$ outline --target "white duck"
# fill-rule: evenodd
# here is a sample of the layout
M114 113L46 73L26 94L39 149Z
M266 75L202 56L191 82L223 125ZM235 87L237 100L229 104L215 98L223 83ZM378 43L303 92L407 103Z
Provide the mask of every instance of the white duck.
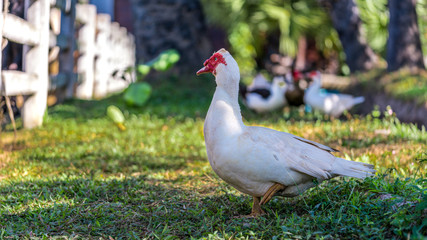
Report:
M320 182L338 176L347 176L361 178L372 176L375 171L372 165L338 158L330 153L337 151L327 146L286 133L263 127L249 126L244 125L242 119L238 102L238 96L240 75L238 65L228 51L222 48L204 63L204 67L196 73L199 74L211 72L216 78L217 87L207 114L204 126L204 134L208 158L213 169L219 177L240 191L253 196L252 216L258 216L264 213L260 206L266 203L275 195L290 197L296 196L308 189L315 186L314 178Z
M250 85L248 86L240 82L239 85L239 92L245 103L247 94L257 94L264 99L267 99L271 94L271 83L267 81L267 79L260 73L258 73L255 77Z
M304 96L304 102L312 107L312 108L317 109L325 113L334 117L339 117L345 110L349 110L351 108L355 105L364 102L364 96L359 97L355 97L351 95L347 94L327 93L323 93L319 90L321 90L321 73L317 71L310 74L311 79L312 77L313 82L308 88Z
M256 89L270 89L271 87L271 83L260 73L258 73L255 77L252 82L247 88L249 92L250 92Z
M272 111L279 108L284 106L286 103L285 94L286 90L286 86L284 80L284 78L280 76L276 76L273 80L270 90L270 95L266 98L264 98L259 94L255 92L250 92L246 94L245 98L247 107L259 113L262 113Z

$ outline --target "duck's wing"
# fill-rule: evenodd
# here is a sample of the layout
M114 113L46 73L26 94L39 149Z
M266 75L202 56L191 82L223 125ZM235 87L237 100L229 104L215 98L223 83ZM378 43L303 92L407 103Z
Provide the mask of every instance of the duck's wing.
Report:
M320 90L315 87L317 86L310 86L304 94L303 100L304 98L304 103L309 105L314 108L317 109L324 111L325 99L325 95L320 93Z
M349 110L351 108L355 105L354 98L353 96L346 94L328 94L326 98L325 99L325 112L336 117L340 116L345 110Z
M325 145L309 140L296 136L292 135L294 138L302 142L309 144L318 148L324 150L328 152L339 152L339 150L335 149Z
M306 174L321 180L328 179L332 177L331 171L336 158L331 152L337 152L337 150L321 144L287 133L273 130L268 128L260 127L251 127L251 138L259 144L263 148L265 152L269 152L273 154L277 160L282 162L292 170Z
M258 88L253 90L249 93L252 93L260 95L263 99L267 99L271 94L271 91L268 89L262 88Z

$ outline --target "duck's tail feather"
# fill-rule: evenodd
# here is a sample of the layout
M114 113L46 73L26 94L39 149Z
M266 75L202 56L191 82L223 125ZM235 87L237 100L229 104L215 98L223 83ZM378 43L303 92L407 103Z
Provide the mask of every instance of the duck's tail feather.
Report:
M366 99L362 96L358 96L360 97L355 97L353 100L353 101L355 105L358 104L363 103L365 100Z
M374 170L374 165L361 162L355 162L340 158L337 158L337 161L335 162L334 169L332 169L331 173L335 175L353 177L363 179L367 177L374 176L376 170Z

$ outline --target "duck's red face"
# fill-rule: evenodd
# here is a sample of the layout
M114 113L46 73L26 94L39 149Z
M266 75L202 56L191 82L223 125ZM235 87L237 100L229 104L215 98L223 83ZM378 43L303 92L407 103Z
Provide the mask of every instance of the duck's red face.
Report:
M205 73L211 73L214 75L216 75L216 69L218 65L222 63L222 64L227 65L227 64L222 54L218 52L215 52L210 58L203 63L204 67L199 70L196 74L199 75Z
M293 71L292 73L294 81L297 81L301 79L302 77L303 79L303 74L301 72L297 71Z
M320 75L320 72L316 71L312 71L309 73L309 77L312 78L316 77Z

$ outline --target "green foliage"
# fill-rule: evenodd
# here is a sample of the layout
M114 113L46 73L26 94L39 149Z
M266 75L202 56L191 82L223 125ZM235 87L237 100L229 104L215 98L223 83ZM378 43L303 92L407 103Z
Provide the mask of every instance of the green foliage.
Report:
M140 64L136 67L139 74L140 81L153 69L157 71L162 71L162 72L170 70L179 60L180 58L179 52L173 49L169 49L161 53L155 58L144 64ZM133 106L142 107L149 98L151 94L152 88L148 83L144 82L130 84L128 88L126 89L123 97L125 101L129 106Z
M338 52L342 61L344 57L338 37L330 22L329 16L325 10L319 7L315 0L263 0L259 1L251 0L220 0L216 1L202 0L206 14L209 20L224 27L228 33L228 37L234 56L240 64L242 73L251 75L256 67L255 58L264 56L265 46L268 34L280 33L280 52L290 56L295 56L299 37L304 36L313 37L316 41L316 45L327 58L333 53ZM356 0L363 26L363 31L369 45L376 53L385 58L388 33L389 12L387 6L387 0L370 1ZM427 55L427 0L418 0L416 7L418 22L424 55ZM346 72L348 67L344 66L342 70Z
M138 83L134 83L130 84L128 88L126 89L124 94L123 97L125 101L129 106L133 106L142 107L150 97L152 90L151 86L148 83L144 82L140 82Z
M388 35L389 12L387 5L388 1L386 0L369 1L361 0L356 0L360 12L360 16L363 22L363 29L365 33L368 43L372 49L382 57L385 58L386 56L386 46ZM422 44L422 48L425 57L427 54L427 0L417 0L416 3L416 10L418 18L418 25L420 33L420 37Z
M360 17L363 23L363 29L365 33L366 38L369 45L375 52L379 54L384 58L386 53L386 44L388 36L388 30L389 14L387 4L387 0L368 1L362 0L356 0L356 2L360 12Z
M260 1L248 0L222 0L216 1L202 0L208 18L213 22L222 25L227 31L229 35L229 41L233 51L233 55L239 63L243 73L252 73L256 66L255 57L261 57L264 53L264 47L268 35L278 32L280 33L280 51L285 55L296 56L298 40L301 36L309 36L315 38L317 43L317 47L327 55L340 48L336 32L333 29L326 12L318 6L315 0L264 0Z
M398 122L393 116L381 118L375 114L364 118L355 116L345 120L325 120L322 116L301 114L297 108L259 116L243 108L242 112L248 124L257 124L292 133L340 149L338 156L376 164L379 175L365 180L341 178L325 182L296 198L275 198L264 207L268 214L257 219L243 217L250 213L251 199L220 180L208 164L203 137L203 120L211 100L215 84L210 76L195 80L190 77L172 78L155 85L150 101L145 104L144 109L128 107L120 95L97 101L74 100L49 108L49 115L43 127L19 131L15 151L9 152L13 132L2 133L4 147L0 153L0 239L62 238L83 239L222 239L339 239L405 239L411 236L427 235L425 221L426 191L427 187L425 163L416 159L426 159L426 132L411 125ZM112 103L120 109L126 119L127 130L121 131L113 126L105 111ZM378 130L391 130L384 134L378 133Z
M179 53L174 49L171 49L164 51L158 55L158 56L146 63L138 65L138 69L139 73L143 76L147 75L151 69L152 68L158 71L166 71L170 69L173 65L179 61L180 57Z
M137 69L139 73L143 76L147 75L150 71L151 70L150 66L142 64L138 65Z

